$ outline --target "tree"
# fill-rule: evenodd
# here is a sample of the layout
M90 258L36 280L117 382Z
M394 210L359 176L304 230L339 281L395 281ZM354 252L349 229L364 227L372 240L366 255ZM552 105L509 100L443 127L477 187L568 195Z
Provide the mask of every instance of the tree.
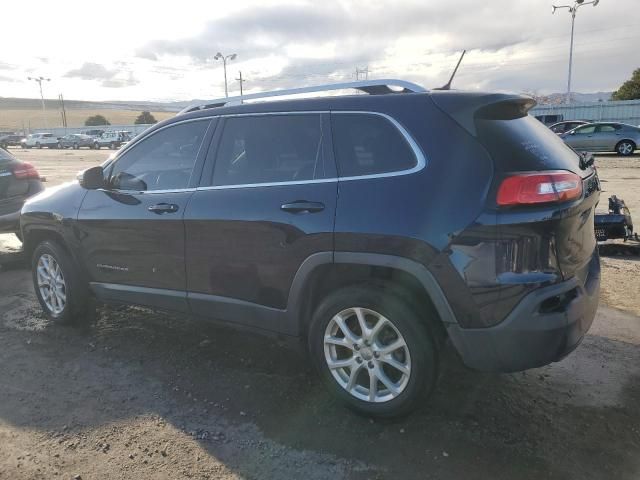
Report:
M110 122L102 115L97 114L99 115L89 116L85 121L85 126L95 126L110 125Z
M148 111L142 111L140 115L135 120L134 124L153 124L157 123L157 121L153 115Z
M612 95L612 100L631 100L640 99L640 67L633 72L631 79L623 83L623 85L616 91Z

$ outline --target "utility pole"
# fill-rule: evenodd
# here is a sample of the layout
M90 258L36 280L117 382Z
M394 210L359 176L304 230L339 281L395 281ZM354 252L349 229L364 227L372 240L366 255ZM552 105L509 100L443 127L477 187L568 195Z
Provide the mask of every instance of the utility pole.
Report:
M214 60L222 60L223 62L224 75L225 87L225 97L228 97L228 92L227 73L226 64L227 66L227 61L231 61L235 59L237 56L237 54L223 55L223 54L219 52L214 56Z
M243 89L243 82L245 81L242 76L242 73L243 72L239 71L239 78L234 79L239 82L240 90L241 103L242 103Z
M570 48L568 72L566 103L571 103L571 94L572 72L573 53L574 41L574 29L576 13L579 8L583 6L590 5L597 6L600 0L594 0L587 2L583 0L575 0L573 5L552 6L552 14L555 14L555 11L559 9L567 9L571 15L571 31Z
M45 104L43 95L42 84L43 81L50 81L51 79L40 76L38 77L28 77L28 80L32 80L38 83L39 85L39 89L41 98L42 106L43 119L45 127L46 128L48 128L46 117L45 108Z
M366 80L368 80L369 69L368 66L364 68L362 68L356 67L355 74L356 80L357 82L360 78L360 74L363 74L363 78Z
M67 122L66 111L64 103L63 95L59 93L59 99L61 106L61 113L63 125L64 128L67 128Z

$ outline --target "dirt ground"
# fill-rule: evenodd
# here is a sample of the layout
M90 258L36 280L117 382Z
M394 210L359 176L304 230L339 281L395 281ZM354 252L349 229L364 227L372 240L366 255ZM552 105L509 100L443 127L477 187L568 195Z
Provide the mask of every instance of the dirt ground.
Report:
M483 374L466 370L448 350L444 371L435 395L417 412L402 420L380 422L357 416L335 404L315 378L304 355L294 345L277 338L261 338L206 323L138 308L103 307L81 328L55 327L43 319L33 293L29 273L19 261L18 244L9 236L0 236L0 371L0 479L119 479L123 478L274 479L388 479L636 479L640 478L640 297L639 257L604 258L602 303L592 329L578 350L561 362L522 373L506 375ZM609 192L619 194L640 217L640 156L627 160L599 156L597 161L606 199ZM79 170L105 159L110 152L17 151L18 156L35 164L51 186L67 179Z

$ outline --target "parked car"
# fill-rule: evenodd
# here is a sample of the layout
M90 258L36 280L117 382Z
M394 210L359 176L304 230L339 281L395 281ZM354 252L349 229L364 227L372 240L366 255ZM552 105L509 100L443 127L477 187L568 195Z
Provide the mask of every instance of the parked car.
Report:
M550 130L559 135L560 134L570 131L579 126L584 125L590 123L586 121L576 120L572 120L570 121L565 121L556 123L550 126Z
M23 135L15 134L10 134L8 135L4 135L0 137L0 148L6 149L10 146L20 146L21 142L24 137Z
M238 104L238 97L200 104L150 128L103 164L84 171L77 181L27 201L21 217L25 256L31 260L36 294L47 317L62 324L82 319L91 294L101 301L151 306L304 339L317 370L327 387L350 407L370 415L389 416L406 413L432 391L439 374L441 345L448 339L470 368L510 373L558 361L575 349L592 323L598 303L600 267L594 230L594 212L600 193L596 169L527 112L536 102L518 95L432 91L408 82L376 80L293 90L298 93L356 88L371 94ZM287 95L281 90L264 96Z
M590 123L576 128L566 133L561 135L561 137L567 145L578 151L603 152L610 152L614 151L623 156L631 156L640 144L640 128L634 126L621 123Z
M89 129L81 132L82 134L90 136L94 138L97 138L101 136L105 131L104 129Z
M19 160L6 150L0 149L0 233L16 233L19 235L20 229L19 218L21 209L26 199L43 190L43 185L37 170L30 164Z
M123 131L109 131L104 133L99 137L93 139L93 144L94 148L99 149L102 147L107 147L111 149L115 149L119 148L124 143L130 140L129 132Z
M69 148L78 149L84 147L90 148L94 148L94 139L88 135L80 134L70 134L60 138L58 148Z
M52 148L57 148L58 144L58 137L51 133L35 133L29 135L21 141L22 148L41 148L45 147Z

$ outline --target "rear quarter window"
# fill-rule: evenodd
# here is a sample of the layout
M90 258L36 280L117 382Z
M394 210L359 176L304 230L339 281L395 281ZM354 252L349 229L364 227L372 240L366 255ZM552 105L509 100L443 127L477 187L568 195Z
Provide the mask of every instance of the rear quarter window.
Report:
M331 120L334 154L336 158L340 177L348 177L380 174L408 170L416 166L418 161L414 152L404 136L393 123L381 115L361 113L331 113Z
M567 146L561 138L533 117L529 115L521 118L506 120L494 120L476 119L478 138L491 154L497 170L503 172L533 171L542 170L567 170L583 175L590 174L590 170L580 170L579 165L579 155Z

